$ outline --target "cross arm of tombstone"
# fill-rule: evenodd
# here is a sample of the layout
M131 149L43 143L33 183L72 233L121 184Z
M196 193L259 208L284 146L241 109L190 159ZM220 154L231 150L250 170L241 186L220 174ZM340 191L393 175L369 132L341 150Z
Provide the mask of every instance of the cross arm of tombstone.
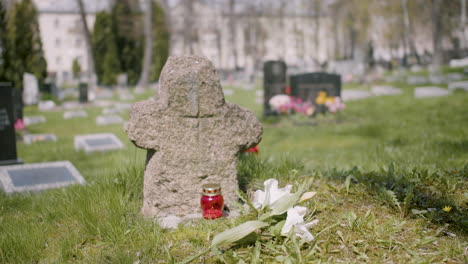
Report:
M255 146L261 141L263 132L263 128L261 124L258 120L254 113L235 104L226 103L226 116L228 121L228 125L226 128L229 132L230 136L230 140L235 144L239 151L243 151Z
M151 99L149 100L143 101L135 103L131 108L129 121L125 128L127 134L131 142L135 144L138 147L146 149L159 150L160 144L160 135L153 130L157 130L158 125L158 121L162 115L161 111L159 111L155 100Z

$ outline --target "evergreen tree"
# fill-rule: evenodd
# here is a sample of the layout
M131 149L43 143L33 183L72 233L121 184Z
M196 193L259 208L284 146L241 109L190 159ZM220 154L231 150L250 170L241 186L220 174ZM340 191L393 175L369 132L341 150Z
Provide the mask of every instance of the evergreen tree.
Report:
M150 73L150 81L156 81L158 80L163 67L169 55L169 35L168 28L165 21L165 17L164 10L157 4L153 2L153 16L152 14L153 24L152 28L153 30L153 54L152 65Z
M138 1L126 0L117 0L112 12L114 31L116 36L117 52L120 56L121 72L127 72L129 84L135 84L138 80L142 68L143 48L143 24L142 15L139 9L139 5Z
M34 74L41 83L46 78L47 72L47 64L43 54L42 45L37 17L37 12L31 0L23 0L21 1L16 1L9 15L7 39L8 37L8 58L9 66L7 70L7 75L10 80L13 81L15 87L20 88L22 87L23 72L29 72Z
M73 60L72 67L72 71L74 78L80 77L79 76L79 75L81 72L81 66L76 58Z
M117 52L115 30L111 14L104 12L97 13L92 37L94 58L96 63L96 72L101 83L108 85L115 84L117 75L121 72L120 60Z

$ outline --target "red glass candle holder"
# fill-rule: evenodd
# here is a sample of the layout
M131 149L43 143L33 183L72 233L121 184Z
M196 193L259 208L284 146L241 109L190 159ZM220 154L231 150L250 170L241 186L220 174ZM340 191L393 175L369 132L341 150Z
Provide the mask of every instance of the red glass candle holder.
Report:
M224 201L223 197L221 193L221 188L219 184L206 184L202 186L203 193L202 191L202 196L200 202L203 213L203 217L207 219L215 219L221 217L223 213L222 213L224 205Z

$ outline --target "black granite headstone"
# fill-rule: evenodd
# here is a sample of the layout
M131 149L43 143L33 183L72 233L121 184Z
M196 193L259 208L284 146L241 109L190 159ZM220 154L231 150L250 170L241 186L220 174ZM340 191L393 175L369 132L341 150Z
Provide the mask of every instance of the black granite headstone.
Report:
M5 83L0 83L0 151L0 165L15 164L22 163L22 161L17 158L16 142L16 138L14 125L15 121L14 116L14 109L13 104L14 100L13 93L14 88L12 87L11 83L7 83L3 82Z
M20 89L14 88L13 89L13 110L15 123L17 119L23 119L23 103L22 92Z
M88 102L88 87L87 83L80 83L79 86L79 101L80 103L84 103Z
M282 61L268 61L264 63L264 115L270 115L274 113L269 104L270 99L274 96L280 94L285 94L287 75L286 77L287 68L286 64Z
M309 102L315 105L318 94L322 91L326 92L326 95L329 96L337 97L341 96L341 77L340 75L321 72L314 73L308 73L290 76L291 96L299 98L305 102Z

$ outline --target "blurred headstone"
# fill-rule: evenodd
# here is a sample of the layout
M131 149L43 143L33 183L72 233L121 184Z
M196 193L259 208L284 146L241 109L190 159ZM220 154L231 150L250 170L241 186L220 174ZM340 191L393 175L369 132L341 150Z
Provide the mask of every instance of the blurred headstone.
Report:
M126 73L122 73L117 76L117 88L120 89L127 89L127 87L128 77Z
M55 134L29 134L23 136L23 142L26 144L31 144L36 142L40 142L53 141L53 142L57 141L57 138Z
M87 113L84 111L65 111L63 115L63 118L66 119L79 118L83 118L87 117Z
M286 76L287 68L285 62L281 61L268 61L264 63L263 71L264 69L264 101L263 99L264 110L263 115L269 115L274 113L269 104L269 100L274 96L280 94L285 94L285 91L287 79L287 74Z
M15 121L14 116L14 104L13 89L11 83L0 83L0 150L0 165L13 164L22 163L22 161L17 158L16 141L16 137L14 125Z
M43 116L25 116L23 122L24 120L24 124L27 126L35 124L42 123L46 122L46 118Z
M316 99L320 92L326 92L326 96L333 97L341 97L341 77L340 75L321 72L317 72L315 73L309 73L294 75L290 77L291 94L292 96L300 99L305 102L309 102L314 105L316 105Z
M450 73L446 75L448 76L447 77L449 81L458 81L463 79L464 78L463 74L459 73Z
M28 105L37 104L39 100L39 92L38 81L36 77L32 74L28 73L24 73L23 76L23 101L25 105Z
M39 163L20 165L6 166L0 167L0 186L6 194L17 192L38 191L55 188L63 187L72 184L85 184L85 180L74 166L68 161L60 161L54 162Z
M414 95L417 99L418 98L435 97L446 96L450 94L450 91L446 89L444 89L440 87L429 86L427 87L416 87L414 90Z
M457 82L453 82L449 83L448 88L451 91L457 90L461 90L468 91L468 81L459 81Z
M56 106L55 102L51 100L48 100L44 101L39 101L38 106L38 110L41 111L48 111L53 110Z
M84 103L88 102L88 84L83 82L79 83L79 101L80 103Z
M427 82L427 78L424 76L416 76L412 75L407 77L407 83L411 85L419 85L426 84Z
M342 95L342 100L346 102L348 101L352 101L365 99L370 97L373 95L369 92L364 90L360 90L346 89L348 90L343 90Z
M100 116L97 116L96 119L96 124L99 125L109 125L123 123L123 119L120 116L116 115L104 115Z
M96 134L78 135L74 137L74 142L75 150L78 151L82 150L87 153L99 151L107 151L125 148L123 144L114 134L108 133L99 133L101 134Z
M394 86L373 86L371 90L371 93L376 96L393 95L399 95L403 93L401 89L393 87Z

